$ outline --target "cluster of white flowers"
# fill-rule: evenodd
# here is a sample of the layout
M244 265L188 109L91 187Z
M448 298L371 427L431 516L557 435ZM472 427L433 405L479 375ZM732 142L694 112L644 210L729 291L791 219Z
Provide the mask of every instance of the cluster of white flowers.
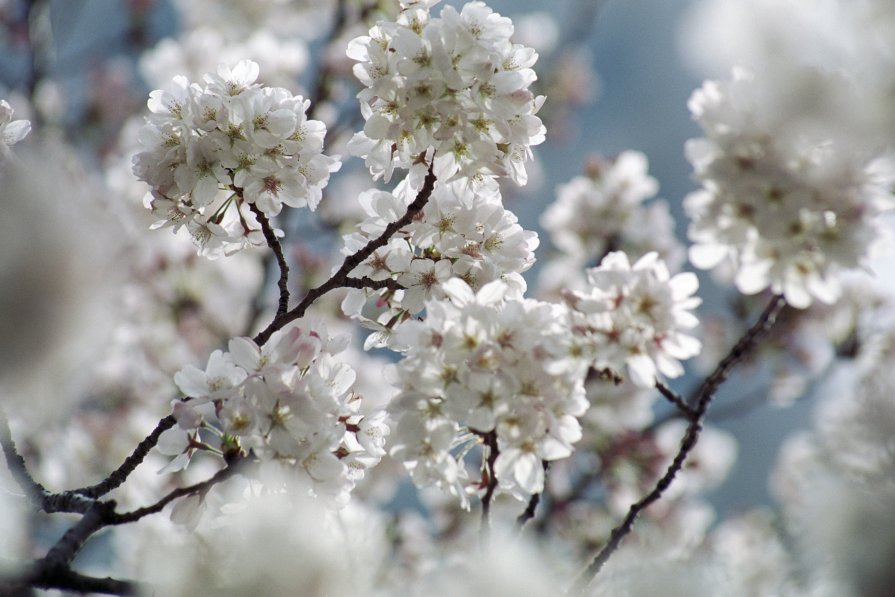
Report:
M426 300L445 298L441 285L450 278L461 278L475 290L494 280L501 279L509 285L514 296L520 297L527 287L521 275L535 262L534 253L539 241L535 232L523 230L514 214L503 207L499 191L495 188L490 192L472 193L468 186L459 182L437 185L421 216L393 236L391 240L352 272L353 276L365 276L375 280L394 279L407 290L380 291L379 307L385 307L374 322L366 321L372 327L386 333L397 322L422 310ZM394 194L371 189L360 195L359 200L367 216L359 231L345 237L344 254L350 254L381 234L384 228L407 210L403 182ZM347 314L364 319L361 312L371 292L367 290L353 290L346 298L343 308Z
M322 154L325 124L305 117L310 102L282 88L264 87L256 83L260 68L252 61L242 61L232 68L221 64L217 74L205 75L205 85L191 84L185 77L175 77L171 91L158 90L151 93L148 105L152 113L139 136L144 151L134 156L134 174L151 186L151 194L147 196L147 205L159 219L155 226L187 227L203 255L214 258L250 245L265 244L260 226L248 206L252 205L269 217L277 215L283 206L316 208L331 173L340 167L339 159Z
M324 325L293 322L273 334L265 346L259 347L250 338L240 337L230 340L229 352L213 351L204 371L189 365L175 375L175 381L182 392L192 399L187 402L176 401L173 409L179 426L168 431L162 446L169 453L178 455L167 468L176 469L186 465L197 447L204 447L203 434L218 432L221 436L221 451L251 450L265 461L273 461L304 474L318 494L330 496L339 504L345 503L356 481L385 454L384 443L389 431L384 411L364 413L362 397L351 391L356 375L352 368L333 357L347 346L348 336L329 338Z
M9 147L19 142L27 136L31 129L31 123L27 120L12 120L14 111L10 105L6 100L0 100L0 160L4 159L9 154Z
M578 176L558 187L556 200L546 209L540 219L541 226L549 232L553 247L559 251L541 269L538 281L539 296L555 298L563 288L586 289L584 269L598 263L608 253L619 249L635 260L650 252L657 252L672 272L678 271L685 258L684 248L675 237L674 221L666 201L656 200L645 206L645 201L654 197L658 189L658 182L647 173L648 162L644 153L628 150L613 158L594 156L587 161L586 175Z
M596 261L612 250L621 250L636 259L650 252L658 252L667 263L676 260L681 249L674 235L674 224L666 202L658 200L647 207L642 204L657 194L658 182L647 173L648 161L644 153L628 150L611 159L596 156L587 163L587 176L578 176L558 187L556 201L545 211L540 220L541 224L550 234L555 247L580 261Z
M739 69L729 83L708 82L693 94L688 106L707 136L687 143L687 155L705 188L688 196L684 206L692 221L688 236L695 243L689 254L696 267L711 268L723 262L735 269L735 282L739 290L750 295L766 289L783 294L791 305L804 309L815 299L830 303L838 297L841 288L836 273L860 266L879 235L877 213L893 206L892 197L887 186L891 179L890 169L881 161L869 161L826 141L815 142L800 136L779 133L762 109L754 76Z
M701 343L686 332L698 324L698 319L689 311L700 304L700 298L692 296L698 287L698 281L694 273L686 272L671 277L667 268L654 252L645 255L632 266L624 252L614 252L607 255L598 267L587 270L587 277L591 288L588 292L567 291L564 298L572 310L572 333L583 340L582 346L596 369L615 379L629 379L640 387L653 387L658 372L670 377L680 376L684 371L678 359L690 358L699 352Z
M395 331L395 341L408 351L397 367L397 383L401 389L392 406L398 418L391 455L405 464L417 486L437 485L458 496L463 504L468 506L468 495L485 489L489 479L470 479L462 459L469 450L493 433L499 453L493 468L500 488L520 497L542 491L544 478L542 462L564 458L572 454L572 445L582 437L578 418L588 409L582 384L586 367L568 331L567 310L558 305L529 300L506 298L507 285L500 281L491 282L476 293L463 281L455 278L442 285L449 300L426 302L427 320L406 322Z
M434 169L439 179L507 176L521 185L526 182L525 162L531 158L530 146L544 142L545 129L536 114L545 98L533 95L527 87L537 78L531 67L537 59L535 50L510 42L514 24L480 2L469 2L459 12L451 6L444 7L439 18L432 18L429 8L437 2L408 3L395 22L380 22L369 33L350 42L347 55L358 62L353 71L366 87L358 96L366 123L363 132L357 133L349 145L350 152L364 158L373 175L389 179L395 167L410 168L434 152Z

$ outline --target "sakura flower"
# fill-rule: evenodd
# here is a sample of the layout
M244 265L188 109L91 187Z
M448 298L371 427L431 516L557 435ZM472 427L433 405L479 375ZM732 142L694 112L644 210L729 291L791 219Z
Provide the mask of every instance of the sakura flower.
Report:
M251 338L239 337L230 340L227 352L217 350L212 353L205 371L189 365L174 376L179 389L194 399L187 402L176 401L173 407L178 426L164 435L163 453L177 457L164 470L178 470L186 466L196 449L217 448L204 442L207 431L214 429L227 435L220 448L224 454L249 450L265 464L275 462L306 479L316 494L335 506L344 506L357 480L363 477L363 471L378 464L385 452L384 443L391 430L387 414L381 410L362 411L363 399L352 391L356 376L352 368L333 357L348 344L344 336L330 337L322 323L295 321L274 332L266 343L259 347Z
M586 363L578 357L573 336L568 333L568 316L564 307L515 297L503 281L493 281L475 292L464 281L454 278L442 284L447 299L426 301L426 321L409 321L396 328L394 345L407 347L407 354L395 370L400 391L392 406L398 422L392 456L404 462L418 486L437 485L452 492L466 506L468 493L477 491L461 457L470 448L493 434L498 452L495 470L500 489L521 497L541 491L544 479L542 461L567 457L581 436L578 419L589 406L584 396L583 381ZM425 469L417 471L423 461Z
M646 254L632 266L624 253L614 252L605 257L599 267L588 270L588 281L591 287L588 292L567 291L565 298L572 310L574 333L583 339L595 369L611 371L613 375L630 379L639 386L649 387L655 384L657 373L676 378L684 372L679 360L692 357L700 351L700 342L685 332L699 323L690 311L700 303L700 299L692 296L698 287L696 276L691 273L682 273L671 277L666 266L655 253Z
M16 144L27 136L31 129L31 123L27 120L12 120L14 111L10 105L6 100L0 100L0 160L9 155L9 147Z
M152 200L149 206L160 219L154 227L173 225L176 231L185 220L202 255L214 258L230 254L247 246L266 244L260 226L248 207L252 205L269 217L279 214L283 206L317 208L331 173L339 169L339 159L322 155L325 126L320 122L307 119L308 101L282 88L265 87L255 82L259 74L258 64L242 60L231 68L223 63L216 74L206 74L204 86L176 76L169 90L152 91L148 104L152 113L138 136L144 149L134 157L134 174L151 186Z
M513 213L503 207L499 188L486 185L475 187L462 182L446 183L439 181L421 215L397 233L386 246L378 250L351 273L355 276L367 276L377 280L391 278L406 288L398 293L391 290L374 292L362 290L350 291L342 305L345 313L360 320L366 327L375 329L378 337L387 343L387 337L396 324L421 310L426 299L442 297L442 283L451 278L462 279L476 291L494 280L504 280L511 295L521 296L527 285L520 274L532 267L539 240L535 232L522 229ZM352 254L381 233L387 224L405 213L412 176L407 178L391 193L373 190L360 194L361 205L367 217L360 225L361 232L346 236L343 254ZM364 308L370 295L378 297L376 307L379 314L375 320L365 318Z
M175 375L175 382L185 395L193 398L211 400L225 399L233 395L234 391L247 377L246 372L235 364L230 356L217 349L210 355L205 372L189 364Z
M738 289L748 295L767 289L785 296L789 304L803 309L816 299L828 303L837 299L841 291L836 273L861 266L881 232L875 216L893 205L889 188L893 170L889 162L876 161L822 137L789 130L761 100L756 91L757 80L750 72L737 70L731 82L708 82L693 94L688 106L707 136L687 143L687 156L704 188L686 197L685 208L692 221L688 234L694 243L689 258L698 267L709 269L724 263L732 267Z
M431 3L416 3L402 11L395 22L380 22L365 35L351 41L346 54L357 62L353 72L366 87L358 94L365 123L363 131L356 134L349 144L350 152L364 158L374 176L389 179L395 167L412 169L422 155L431 159L438 179L509 177L519 184L526 183L524 162L531 159L530 146L544 142L544 126L536 115L544 100L527 89L537 77L531 67L537 58L535 51L510 42L513 24L480 2L469 2L459 11L446 5L439 18L430 16Z

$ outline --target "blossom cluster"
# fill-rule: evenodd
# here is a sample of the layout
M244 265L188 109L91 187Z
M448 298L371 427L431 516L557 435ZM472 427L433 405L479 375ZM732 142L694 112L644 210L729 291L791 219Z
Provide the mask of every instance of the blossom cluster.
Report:
M694 273L686 272L671 276L666 265L653 252L645 255L632 265L624 253L614 252L607 255L598 267L586 271L590 289L586 292L568 290L564 297L571 310L571 328L595 368L615 381L628 379L638 386L649 387L655 385L658 372L670 377L680 376L684 371L679 361L697 355L702 344L687 332L699 322L690 311L701 303L700 299L693 296L699 284Z
M10 105L6 100L0 100L0 159L5 158L9 152L9 147L19 142L27 136L31 129L31 123L27 120L12 120L14 111Z
M657 194L658 182L648 172L648 158L640 152L629 150L609 159L598 155L588 159L584 174L558 186L556 199L541 215L540 224L549 233L553 246L560 253L546 262L539 278L539 291L542 296L555 297L561 288L586 288L583 269L598 263L610 251L623 251L635 260L650 252L657 252L672 271L677 271L685 256L684 249L675 237L674 222L667 203L663 200L654 200L644 205Z
M492 282L475 293L463 280L453 279L442 285L448 300L426 302L427 319L403 323L395 332L395 341L408 351L395 371L400 392L393 402L393 412L398 419L391 450L392 457L404 462L417 486L435 485L452 492L467 506L468 496L486 488L489 479L470 479L463 456L480 442L492 447L487 438L492 438L499 452L493 468L500 489L521 497L542 491L544 480L543 462L568 457L582 433L578 419L587 409L583 383L586 367L568 330L567 311L561 305L506 297L508 286L501 281Z
M556 200L542 215L541 224L550 233L553 244L566 254L588 260L597 260L612 250L622 250L635 259L655 250L668 262L679 250L673 232L673 220L664 201L652 203L648 208L643 202L655 196L658 189L658 181L647 173L648 163L646 156L640 152L628 150L611 159L596 157L588 161L586 176L578 176L558 187Z
M357 480L385 454L384 443L389 431L384 411L364 412L362 397L351 391L355 378L355 370L333 357L347 346L347 336L329 338L324 325L293 322L273 334L268 342L260 347L250 338L238 337L229 341L229 352L213 351L204 371L190 364L175 375L176 385L191 400L174 402L174 414L179 426L169 432L164 444L168 452L178 454L167 469L186 466L196 449L207 448L199 431L221 435L221 451L226 458L231 451L250 450L265 461L273 461L294 470L320 494L331 497L338 503L344 503Z
M707 82L690 98L689 107L707 137L689 141L686 154L704 188L686 197L685 208L692 221L688 235L695 244L690 251L691 261L698 267L709 269L724 262L733 267L737 288L749 295L767 289L784 295L790 305L804 309L815 299L830 303L840 295L838 272L859 267L880 235L876 215L894 205L887 185L891 180L891 170L880 160L871 161L829 141L779 133L758 100L754 74L739 69L731 82Z
M266 244L260 226L251 209L251 205L268 217L276 216L284 206L316 208L331 174L340 167L339 159L322 154L325 124L306 118L309 101L282 88L266 87L256 83L260 68L252 61L241 61L232 68L221 64L217 73L205 75L205 86L189 82L185 77L175 76L171 90L156 90L151 93L148 106L152 113L138 136L144 150L134 157L134 174L152 187L146 203L158 220L155 226L187 227L202 254L212 258L231 253L246 246Z
M451 6L444 7L438 19L430 15L431 2L408 3L394 22L379 22L368 33L349 42L347 55L357 63L352 70L365 87L358 95L366 126L349 143L350 152L364 158L373 175L389 180L395 167L409 169L434 150L434 170L439 179L508 177L522 185L527 179L524 162L531 158L530 146L544 142L545 129L536 115L544 100L527 89L537 77L531 67L538 57L534 49L510 42L514 24L480 2L469 2L459 12Z
M537 233L522 229L515 215L503 207L497 188L489 192L472 192L468 186L457 181L449 184L438 183L420 217L402 229L351 273L355 276L364 276L376 280L393 279L406 289L378 291L382 309L375 321L366 321L370 326L387 333L390 324L422 311L426 300L444 298L443 283L452 278L460 278L475 290L494 280L501 279L509 285L514 295L521 296L527 286L521 274L531 267L538 242ZM360 195L359 200L367 216L359 231L346 236L343 252L349 255L383 232L386 226L407 211L403 182L394 194L371 189ZM362 310L370 294L370 290L353 290L346 298L343 307L347 314L365 320Z

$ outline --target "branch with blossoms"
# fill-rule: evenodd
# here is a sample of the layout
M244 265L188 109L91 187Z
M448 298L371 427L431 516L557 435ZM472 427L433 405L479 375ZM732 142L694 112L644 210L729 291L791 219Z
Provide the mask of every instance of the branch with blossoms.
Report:
M753 350L764 335L768 333L774 324L779 313L787 304L782 296L774 296L757 320L704 381L696 392L689 423L677 453L664 474L658 481L652 491L630 506L629 510L623 521L611 531L609 540L575 581L570 591L574 595L583 594L594 578L620 546L625 536L631 533L637 517L648 507L661 498L684 466L690 454L698 441L703 421L710 405L720 387L727 378L732 368Z
M695 336L698 277L679 270L684 259L667 203L652 199L658 188L641 153L591 160L584 174L563 185L541 221L559 254L542 275L541 299L530 298L524 274L533 266L539 241L504 204L502 183L526 184L533 148L546 140L539 112L546 98L533 92L537 51L518 42L512 21L479 2L432 11L438 0L406 0L346 46L364 125L345 145L380 185L357 193L358 222L343 235L339 260L292 305L287 215L316 210L343 159L323 151L334 135L313 111L326 97L337 68L320 67L311 101L281 86L263 84L259 62L226 62L202 77L175 76L167 87L151 92L132 173L150 188L144 203L156 221L150 226L188 232L199 256L226 268L246 249L267 247L265 276L276 277L276 312L254 338L231 333L206 346L205 366L183 365L172 377L181 397L113 471L95 484L53 493L32 476L4 417L0 437L8 467L34 512L78 514L78 519L39 559L2 577L0 587L21 592L34 587L127 594L158 590L192 594L213 586L259 588L304 565L312 528L322 520L364 542L354 507L383 498L363 480L388 456L408 475L437 521L479 509L483 561L500 532L500 518L515 505L515 539L521 542L527 523L545 532L556 519L582 537L570 552L600 548L573 583L572 593L582 593L642 524L673 533L685 514L680 495L707 486L732 459L733 449L706 427L707 412L732 370L766 342L785 304L804 311L817 301L832 302L844 291L838 274L861 265L878 233L878 215L893 206L878 165L809 130L789 144L752 94L755 75L738 70L728 82L709 82L694 94L689 105L705 136L688 144L687 154L703 187L683 201L690 225L690 262L703 269L719 268L743 294L773 293L772 301L687 400L670 385L704 346ZM150 588L131 581L86 576L75 570L75 558L100 530L137 524L150 528L166 509L172 521L195 531L206 550L189 550L188 573ZM30 124L13 120L10 105L0 101L0 168L25 181L9 148L27 135ZM364 380L345 320L368 330L363 348L391 350L395 358ZM143 466L158 454L166 458L153 494L141 485ZM349 3L338 2L328 46L347 26ZM378 570L365 580L343 575L350 591L392 577ZM259 562L241 544L249 536L257 546L278 545ZM209 515L236 522L231 534L214 534L228 524L202 524ZM318 551L344 563L355 558L339 546ZM237 512L273 503L266 516L240 518ZM335 291L341 291L340 316L327 318ZM331 585L301 581L330 595L346 594ZM653 405L661 397L672 414L653 417ZM157 552L146 557L158 569L172 568ZM396 524L393 551L409 531ZM141 506L118 507L138 491ZM463 540L463 523L445 529ZM492 581L500 568L484 565Z

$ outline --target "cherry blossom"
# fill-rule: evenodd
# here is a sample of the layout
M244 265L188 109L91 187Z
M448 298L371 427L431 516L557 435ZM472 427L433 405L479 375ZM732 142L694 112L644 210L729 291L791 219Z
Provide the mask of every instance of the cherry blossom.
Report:
M804 309L816 299L830 304L841 292L836 273L861 266L881 232L875 216L894 205L889 188L892 178L891 161L874 161L824 140L816 141L780 133L758 98L755 75L739 69L730 82L707 82L690 98L689 107L707 136L687 143L687 156L704 188L686 197L685 208L692 222L688 232L691 240L690 259L698 267L706 269L725 263L732 267L738 289L748 295L767 289L783 295L791 305Z
M174 469L185 466L197 447L204 449L199 435L223 433L221 450L253 450L257 456L280 463L305 476L318 494L328 496L334 503L344 505L356 481L363 478L363 470L376 465L385 453L384 442L390 431L384 411L361 412L361 397L351 392L356 375L352 368L333 357L345 348L346 340L340 337L329 337L323 324L298 321L279 330L260 348L251 338L239 337L230 340L228 352L218 350L211 353L205 370L189 365L175 375L176 384L191 400L187 402L175 402L173 411L180 427L167 433L166 453L177 456ZM205 408L205 403L213 403L213 409Z
M12 120L14 111L10 105L6 100L0 100L0 159L6 158L9 154L9 148L25 138L29 133L31 129L31 123L27 120Z
M507 284L494 280L475 293L462 279L451 279L443 285L448 300L431 300L426 303L426 321L407 321L395 331L395 345L410 347L396 370L400 391L392 406L398 421L391 455L403 461L419 486L435 484L455 494L466 505L469 494L477 492L462 461L463 453L494 432L499 452L494 466L500 488L519 496L540 492L544 482L542 462L568 457L581 434L578 418L587 408L583 387L584 365L569 334L564 331L565 309L559 305L509 298Z
M409 169L434 150L434 167L439 179L447 181L455 177L508 177L522 185L528 180L523 163L531 159L530 146L544 142L544 127L536 114L545 100L527 89L537 77L531 67L538 57L534 50L511 42L513 23L479 2L469 2L459 12L452 6L444 7L439 18L430 16L431 3L416 3L404 7L395 22L381 22L348 44L347 56L357 62L353 72L365 87L358 95L365 124L363 131L356 134L349 145L350 152L363 158L376 178L390 179L395 168Z
M658 373L671 377L679 377L684 371L679 360L689 358L700 352L700 342L686 332L699 323L690 311L702 301L693 295L699 285L696 276L689 272L670 276L667 268L655 253L648 253L631 266L625 253L613 252L605 257L599 267L588 270L589 292L568 291L564 296L572 311L572 331L584 341L588 355L596 369L609 371L611 376L630 380L642 387L654 386Z
M180 76L175 77L169 89L152 91L148 104L151 114L139 137L144 150L134 157L134 173L152 188L146 204L159 219L155 227L172 225L175 230L185 225L204 256L215 258L236 251L246 246L265 244L260 225L247 206L252 205L270 218L279 214L283 206L317 208L331 173L340 169L339 159L322 154L325 126L321 122L307 119L308 101L283 88L265 87L256 82L260 71L257 63L244 59L233 66L221 64L216 73L205 74L203 86Z

